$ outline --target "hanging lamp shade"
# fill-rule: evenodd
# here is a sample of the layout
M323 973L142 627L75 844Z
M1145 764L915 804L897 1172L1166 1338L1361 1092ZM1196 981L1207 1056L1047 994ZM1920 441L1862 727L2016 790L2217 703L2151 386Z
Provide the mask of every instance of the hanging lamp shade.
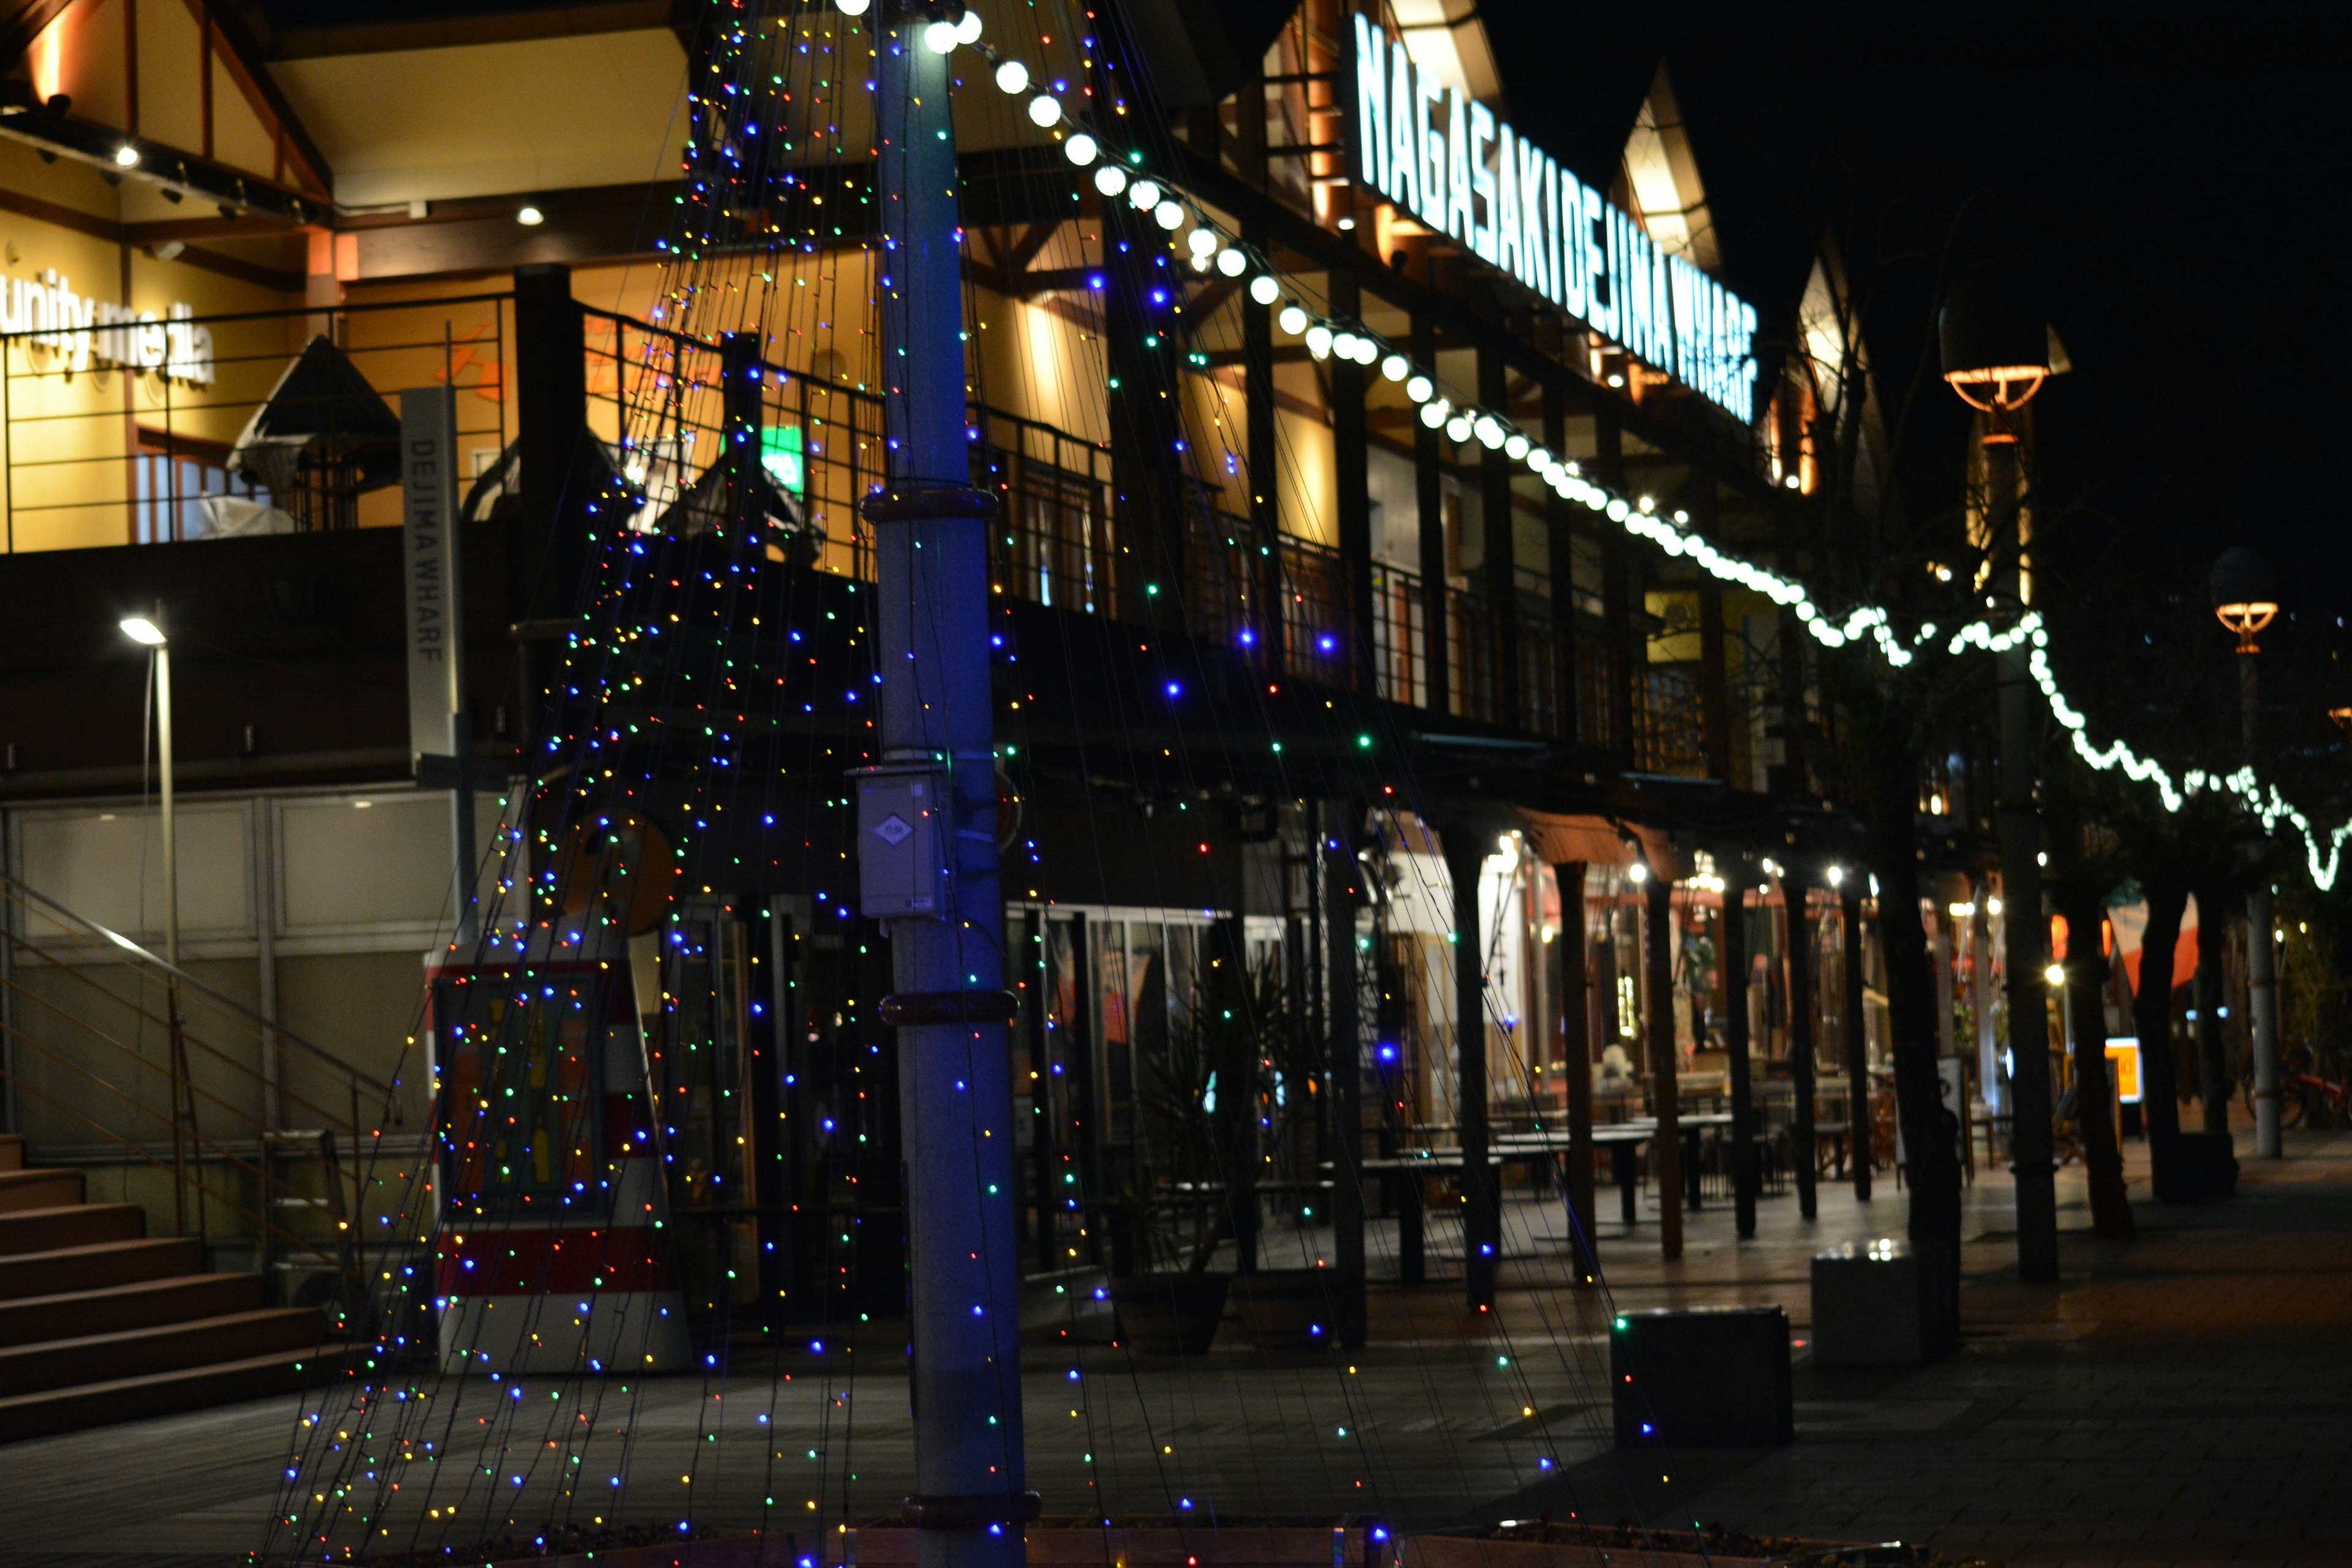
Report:
M2052 334L2037 292L2014 272L1994 271L1971 276L1951 292L1937 317L1942 376L1965 400L1980 408L2014 408L2028 401L2053 370Z
M2271 623L2279 610L2275 575L2266 559L2253 549L2241 546L2224 552L2215 562L2209 581L2212 607L2221 624L2239 637L2242 651L2256 651L2252 638Z

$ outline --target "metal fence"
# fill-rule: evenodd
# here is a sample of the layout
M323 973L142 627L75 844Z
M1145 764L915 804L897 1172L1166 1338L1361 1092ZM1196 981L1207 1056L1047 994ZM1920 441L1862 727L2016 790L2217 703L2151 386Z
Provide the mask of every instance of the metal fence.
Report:
M486 294L422 301L32 330L0 335L0 488L9 551L388 525L399 521L397 393L419 385L456 388L467 516L491 515L520 489L512 296ZM1181 615L1192 634L1293 677L1346 688L1368 679L1379 697L1478 722L1564 737L1571 710L1577 741L1629 754L1645 772L1705 774L1705 717L1696 681L1667 666L1622 670L1606 640L1580 623L1563 630L1547 581L1528 575L1506 608L1474 589L1447 588L1442 626L1431 626L1420 576L1382 562L1370 565L1370 626L1355 627L1347 563L1337 549L1288 535L1271 540L1202 490L1185 496ZM887 442L878 393L757 362L749 342L715 343L607 310L583 309L586 432L639 530L690 534L756 510L772 557L856 579L872 577L872 543L857 505L882 479ZM1109 447L1005 410L973 405L971 479L1003 500L990 550L992 593L1076 613L1122 617L1147 614L1122 530ZM1633 733L1618 735L1612 689L1633 680ZM1448 678L1440 694L1429 665L1442 637ZM1734 749L1752 752L1751 725L1733 718ZM730 424L757 425L755 443L729 443Z
M91 318L0 334L0 502L7 552L156 542L353 527L398 521L397 392L442 384L457 388L459 446L481 472L505 449L511 423L511 297L488 293L410 303L134 319L109 305Z

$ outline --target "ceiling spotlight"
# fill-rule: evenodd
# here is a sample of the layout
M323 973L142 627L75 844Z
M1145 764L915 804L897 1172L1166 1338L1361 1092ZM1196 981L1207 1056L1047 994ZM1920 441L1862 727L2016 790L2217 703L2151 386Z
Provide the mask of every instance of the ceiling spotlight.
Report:
M113 161L119 166L124 168L133 168L138 166L142 161L140 152L133 146L126 142L119 147L114 155Z
M544 214L536 205L526 204L517 210L515 216L517 222L525 226L537 226L544 222Z

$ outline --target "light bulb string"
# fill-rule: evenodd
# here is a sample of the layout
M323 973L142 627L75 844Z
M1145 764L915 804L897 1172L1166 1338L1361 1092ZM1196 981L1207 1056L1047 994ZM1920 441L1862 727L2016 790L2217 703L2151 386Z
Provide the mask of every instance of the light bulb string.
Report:
M1308 307L1306 289L1209 211L1198 196L1160 177L1129 170L1142 162L1139 151L1116 156L1018 59L976 39L961 40L989 60L995 81L1009 96L1031 92L1031 120L1045 131L1065 133L1064 146L1084 140L1070 157L1081 168L1102 159L1095 184L1106 200L1124 195L1172 234L1190 226L1185 248L1195 274L1249 277L1253 300L1276 310L1278 329L1303 341L1318 362L1337 353L1366 365L1380 364L1384 379L1404 383L1424 422L1461 445L1474 439L1491 449L1507 447L1564 499L1597 511L1674 557L1688 558L1716 579L1758 592L1790 612L1816 643L1833 650L1866 641L1895 669L1910 666L1921 651L1937 647L1938 626L1928 620L1906 640L1885 608L1865 602L1836 618L1822 610L1802 583L1753 563L1687 531L1685 515L1659 516L1650 498L1628 499L1585 475L1578 462L1545 448L1507 416L1444 395L1443 380L1363 321ZM2273 836L2285 821L2302 837L2309 873L2322 892L2335 885L2352 822L2323 834L2274 784L2263 784L2249 764L2225 775L2192 769L2179 776L2119 739L2101 747L2088 736L2088 721L2059 687L2047 658L2047 630L2038 612L2030 612L2005 628L1988 617L1960 625L1940 646L1946 653L2002 652L2030 640L2035 682L2081 760L2098 772L2120 771L2137 782L2153 784L2168 812L2178 812L2190 796L2214 791L2232 798Z

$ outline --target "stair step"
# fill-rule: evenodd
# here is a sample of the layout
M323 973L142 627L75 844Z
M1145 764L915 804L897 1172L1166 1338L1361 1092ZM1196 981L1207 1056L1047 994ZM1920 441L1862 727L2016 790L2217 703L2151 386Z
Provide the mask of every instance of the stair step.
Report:
M0 1171L15 1171L24 1169L26 1164L26 1142L20 1134L0 1134Z
M117 1378L134 1377L205 1364L255 1358L320 1343L325 1331L321 1315L313 1309L267 1309L0 1349L0 1398Z
M84 1194L82 1174L79 1171L62 1169L42 1170L0 1170L0 1214L81 1204Z
M144 1237L144 1209L134 1204L76 1205L0 1214L0 1257L50 1251L108 1242L136 1240Z
M0 1347L26 1345L232 1315L261 1309L263 1279L257 1275L223 1273L144 1280L0 1302Z
M0 1443L290 1393L339 1376L364 1358L363 1346L314 1342L260 1355L0 1397Z
M163 1238L102 1242L0 1258L0 1304L20 1299L198 1274L203 1271L203 1247L198 1238Z

